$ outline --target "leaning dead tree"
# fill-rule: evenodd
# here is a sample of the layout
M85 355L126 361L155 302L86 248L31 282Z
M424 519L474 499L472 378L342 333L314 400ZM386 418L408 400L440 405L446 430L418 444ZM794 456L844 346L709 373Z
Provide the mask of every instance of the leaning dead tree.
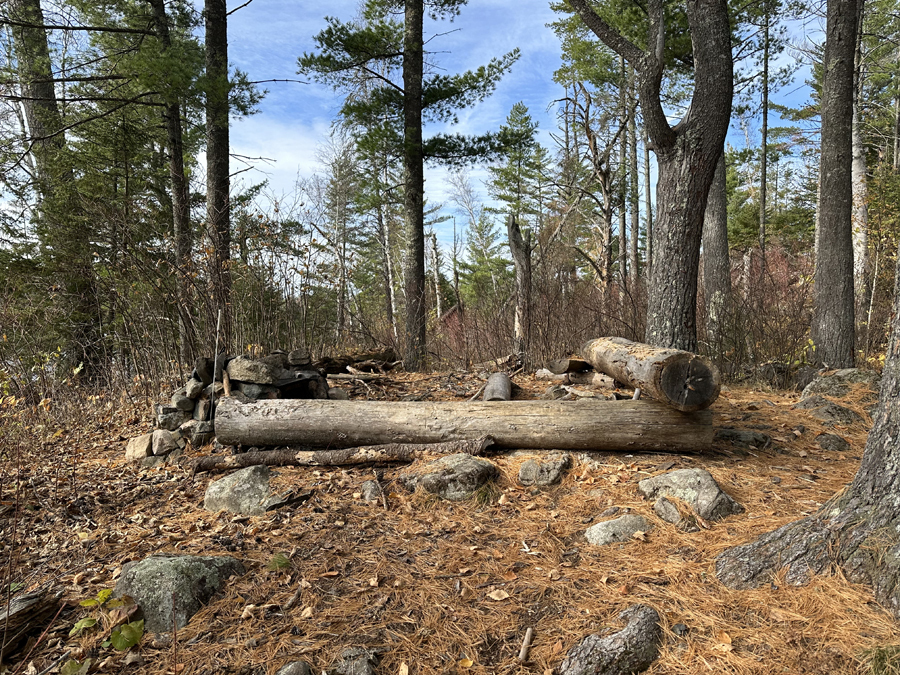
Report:
M491 435L498 448L594 450L607 451L657 451L702 452L711 446L713 435L710 412L684 414L656 401L596 401L412 402L306 400L262 400L243 404L227 397L220 402L216 416L217 437L222 444L250 446L280 446L291 445L334 448L393 443L431 443L472 440Z

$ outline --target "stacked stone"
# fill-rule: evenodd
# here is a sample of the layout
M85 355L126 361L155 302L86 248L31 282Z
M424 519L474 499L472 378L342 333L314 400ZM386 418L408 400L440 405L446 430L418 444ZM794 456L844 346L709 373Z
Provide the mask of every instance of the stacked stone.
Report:
M214 415L216 402L226 395L226 380L230 396L243 402L261 399L288 398L343 398L343 390L330 390L325 376L313 367L308 352L302 348L288 353L280 350L260 358L244 356L233 357L221 353L217 359L201 357L196 360L195 367L185 385L176 390L168 403L155 406L157 430L131 440L126 448L126 459L140 461L145 465L154 465L180 454L188 440L194 448L210 443L215 436Z

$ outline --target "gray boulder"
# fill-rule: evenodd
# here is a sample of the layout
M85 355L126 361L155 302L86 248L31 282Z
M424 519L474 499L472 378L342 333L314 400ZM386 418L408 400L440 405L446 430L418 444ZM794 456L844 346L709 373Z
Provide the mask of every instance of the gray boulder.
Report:
M206 421L190 420L182 426L180 430L183 436L190 440L191 445L194 449L199 448L211 442L214 436L214 430L213 423Z
M768 435L757 431L727 428L722 429L718 429L715 434L715 440L725 441L736 447L748 449L763 449L768 447L772 443L772 438Z
M668 523L677 524L682 520L680 513L676 505L671 501L665 497L660 497L655 503L653 507L655 513L663 520Z
M184 446L184 442L179 432L157 429L152 433L152 454L157 456L166 455L175 450Z
M190 418L192 414L172 406L157 405L156 408L157 426L161 429L169 431L174 431Z
M254 400L263 399L273 399L278 398L278 390L275 386L258 384L251 382L240 382L235 385L236 389L249 398Z
M647 605L638 604L630 607L618 616L629 623L620 631L605 636L597 634L588 636L570 650L559 669L559 675L628 675L641 672L649 668L658 657L662 634L659 624L660 618L657 612Z
M350 400L349 392L341 388L337 387L330 387L327 392L327 398L333 400Z
M270 496L269 480L270 476L269 468L263 464L242 469L226 477L213 482L208 486L204 500L204 508L210 511L217 512L222 510L234 513L251 516L262 515L266 512L267 501Z
M231 379L236 381L270 385L275 383L279 380L281 373L281 368L275 364L269 363L244 356L239 356L229 362L226 369L228 374Z
M813 395L809 397L801 399L801 401L794 405L792 409L805 410L813 417L820 420L828 426L832 426L835 424L848 425L863 421L862 417L853 411L847 408L834 403L819 395Z
M520 466L518 478L519 483L526 486L545 486L557 483L561 480L563 474L572 465L572 459L569 453L551 455L540 461L529 459Z
M197 400L193 413L193 419L199 421L206 421L210 418L211 404L210 399L202 398Z
M203 391L204 385L201 381L192 377L187 382L185 386L185 395L191 399L195 399L200 396L201 392Z
M132 439L127 443L125 456L127 460L139 461L153 454L152 449L152 445L153 433L147 433Z
M295 661L285 665L278 670L275 675L313 675L311 668L306 662L300 661Z
M700 517L706 520L717 520L732 514L740 513L745 509L729 495L723 491L709 472L703 469L681 469L640 481L637 488L646 499L656 499L662 496L674 497L688 503Z
M171 398L171 406L181 411L192 413L194 406L194 400L185 395L185 389L183 388L173 394Z
M803 389L801 400L818 395L830 396L838 398L847 396L855 385L863 384L873 392L877 392L880 385L880 376L875 371L852 368L838 370L816 378Z
M639 531L649 531L653 526L641 516L636 514L627 514L617 518L595 524L586 530L585 537L591 544L600 546L612 543L618 543L630 541L635 533Z
M850 443L837 434L824 433L816 436L816 442L819 448L826 451L839 452L848 452L852 449Z
M463 453L456 453L436 460L400 476L401 481L410 491L420 486L427 492L435 494L444 499L458 501L470 498L483 486L496 477L499 472L496 466L490 461Z
M184 556L158 555L136 562L125 563L115 589L115 597L127 595L135 600L143 612L146 630L150 632L172 631L173 623L179 628L184 627L192 616L222 587L229 576L244 574L244 567L237 559L223 556Z
M376 502L380 500L383 494L383 490L379 482L375 480L366 480L361 486L360 492L361 492L362 499L368 502Z
M376 651L359 648L350 648L342 651L341 656L341 661L327 671L329 675L375 675L375 670L379 663L379 657Z

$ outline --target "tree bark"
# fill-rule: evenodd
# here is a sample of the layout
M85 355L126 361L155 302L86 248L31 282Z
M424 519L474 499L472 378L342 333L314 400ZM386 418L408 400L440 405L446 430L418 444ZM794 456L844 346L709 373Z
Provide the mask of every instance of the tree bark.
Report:
M620 338L599 338L586 343L582 348L582 355L595 369L651 396L658 401L684 413L707 409L717 398L721 387L719 371L705 358L685 351L657 348Z
M758 236L761 260L764 268L766 254L765 249L766 243L767 201L768 121L769 87L770 21L768 3L764 3L763 10L763 43L761 93L761 129L759 205L759 231Z
M227 20L226 0L205 0L206 62L207 85L206 100L207 172L207 230L213 249L210 258L210 279L215 310L222 310L222 344L230 346L232 337L232 322L230 256L231 237L230 222L229 131L229 98Z
M637 138L636 117L637 109L635 71L632 65L629 69L629 96L628 127L627 131L629 152L629 197L628 201L630 210L629 264L632 293L636 293L640 271L639 264L640 213L639 184L639 173L637 149Z
M243 404L225 397L217 409L215 422L218 440L223 444L262 445L305 445L335 448L390 443L429 443L475 439L491 435L498 448L567 449L573 450L702 452L710 447L713 435L711 416L707 411L685 415L654 401L540 401L415 403L374 401L269 400Z
M189 364L194 360L195 339L190 312L192 305L191 290L192 286L190 271L193 242L190 215L189 186L184 167L184 152L181 107L177 101L170 100L165 108L164 117L167 135L167 151L171 184L173 219L173 237L175 244L176 301L179 320L179 351L182 364ZM171 40L164 0L149 0L153 11L156 32L164 52L171 48Z
M860 124L860 108L865 82L865 69L863 64L862 43L863 9L865 5L860 1L857 32L857 42L855 54L853 111L852 124L852 230L854 277L854 284L857 312L864 311L869 283L868 229L867 190L867 173L866 150L863 140Z
M426 348L425 264L424 205L423 142L422 130L423 44L424 7L421 0L405 0L405 29L403 62L404 158L405 180L404 202L407 231L409 242L405 270L406 320L406 339L404 365L408 371L418 371L424 368Z
M724 151L719 157L713 182L708 197L704 219L702 244L703 250L703 276L707 315L707 340L713 353L719 353L725 333L725 320L728 313L731 296L731 270L727 226L726 174Z
M648 51L643 51L614 30L597 15L586 0L569 0L572 6L590 29L608 46L634 64L638 72L641 105L648 133L658 158L659 176L657 187L657 220L653 235L654 260L648 286L648 311L645 341L657 346L696 351L696 298L703 210L695 207L705 202L729 124L733 89L733 67L728 9L725 0L688 0L685 5L692 38L694 66L694 92L688 112L676 126L670 126L661 102L661 87L664 71L665 26L662 0L651 0L647 6L649 18Z
M813 329L817 363L831 368L853 367L854 363L855 339L852 227L852 117L854 78L854 64L859 0L828 0L827 9L824 85L822 95L822 126L819 212L814 292L814 320Z
M786 569L786 582L797 585L805 583L814 575L827 572L834 566L840 567L850 582L871 584L876 599L900 620L900 445L896 442L900 429L900 323L895 318L900 315L900 273L895 277L894 324L882 378L879 404L858 472L848 488L831 499L813 516L793 522L754 541L725 551L716 560L716 574L723 583L732 588L742 589L753 588L769 582L780 570Z
M532 274L530 232L527 240L523 237L515 216L509 215L507 221L508 241L515 268L515 293L516 299L514 329L514 351L519 356L523 366L527 366L530 347L531 313L531 290Z
M218 455L198 458L194 464L193 473L218 472L258 465L277 466L345 466L365 464L396 462L409 462L429 456L456 453L464 453L475 456L480 456L495 443L488 435L479 439L426 444L400 443L326 450L316 450L288 448L249 452L230 456Z

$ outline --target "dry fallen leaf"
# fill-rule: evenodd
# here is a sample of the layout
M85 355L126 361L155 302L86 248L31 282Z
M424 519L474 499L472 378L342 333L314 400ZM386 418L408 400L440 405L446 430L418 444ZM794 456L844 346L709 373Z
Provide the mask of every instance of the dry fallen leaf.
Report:
M622 595L626 595L630 592L630 588L627 584L623 584L617 589L618 593Z
M368 585L371 587L378 587L379 583L379 579L377 575L368 579Z
M555 643L551 649L552 653L557 654L561 652L563 648L563 642L560 640Z
M398 675L408 675L409 673L409 669L408 665L404 662L401 662L401 663L398 670Z
M506 495L504 494L499 497L497 504L504 505L508 503L508 499Z
M645 531L637 530L639 531L635 531L632 535L632 538L637 539L641 541L646 541L646 533Z
M313 614L313 608L310 606L306 606L303 610L300 616L301 619L307 619L312 618Z
M806 617L790 611L774 607L769 607L769 614L771 618L777 621L807 621Z
M518 578L516 574L512 569L508 569L501 575L504 580L509 581L513 581Z
M335 577L339 576L340 572L336 571L329 571L322 574L323 577Z
M469 669L467 668L471 668L474 663L471 659L465 658L458 661L458 663L459 667Z
M488 593L488 597L496 601L501 601L506 599L510 597L509 593L504 590L501 589Z
M241 619L244 620L248 619L253 618L254 614L254 610L256 609L256 605L252 604L247 604L244 608L241 615Z
M606 585L609 578L608 575L602 575L599 580L602 584Z

